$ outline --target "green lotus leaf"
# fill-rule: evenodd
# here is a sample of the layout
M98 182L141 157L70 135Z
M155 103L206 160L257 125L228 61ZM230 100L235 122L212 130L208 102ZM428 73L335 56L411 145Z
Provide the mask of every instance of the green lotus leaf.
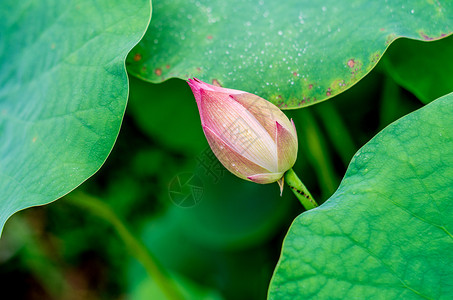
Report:
M453 190L453 117L453 94L449 94L402 118L387 127L356 153L339 188L331 198L318 208L303 213L295 219L284 242L283 250L269 289L269 299L451 299L453 295Z
M112 149L120 128L128 96L128 83L124 63L126 55L138 42L146 30L150 17L150 0L100 0L95 2L86 0L68 1L25 1L3 0L0 5L0 140L0 229L12 213L28 207L45 204L58 199L79 185L99 169Z
M164 0L154 4L153 19L143 40L133 50L127 58L128 70L137 77L156 83L174 77L185 79L195 77L207 82L260 95L283 108L296 108L313 104L332 97L352 86L373 68L391 42L400 37L422 40L432 40L441 38L453 32L453 2L446 0L418 0L414 1L396 0L387 2L366 0L332 0L316 1L302 0L218 1L198 0L194 1Z

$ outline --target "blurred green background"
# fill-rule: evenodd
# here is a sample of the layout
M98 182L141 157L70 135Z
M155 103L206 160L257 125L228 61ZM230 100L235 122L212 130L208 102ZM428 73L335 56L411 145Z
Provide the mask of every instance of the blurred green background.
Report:
M186 82L176 79L171 79L161 84L150 84L130 76L130 98L120 134L113 151L102 168L73 193L50 205L28 209L15 215L7 222L0 246L0 287L5 295L13 295L13 299L164 299L162 293L109 222L88 210L74 204L78 198L96 198L107 204L137 239L142 241L167 275L180 287L186 299L264 299L272 273L279 256L282 241L292 221L303 209L287 187L280 198L277 184L263 186L241 180L231 175L211 160L210 151L203 135L195 101ZM447 48L452 41L451 37L440 42L426 43L399 39L390 48L376 68L355 86L331 100L306 108L284 112L295 122L299 138L299 155L294 169L318 201L323 202L335 191L353 154L380 130L396 119L418 108L438 96L426 92L420 101L404 75L398 72L401 50L428 47L429 52ZM173 179L189 175L197 178L201 191L196 206L182 207L170 199L169 189ZM414 52L413 62L432 64L432 58Z

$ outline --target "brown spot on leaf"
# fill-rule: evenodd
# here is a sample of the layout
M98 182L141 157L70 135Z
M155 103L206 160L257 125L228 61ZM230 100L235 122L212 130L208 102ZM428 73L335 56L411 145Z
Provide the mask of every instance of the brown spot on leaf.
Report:
M293 75L297 77L298 75L298 73L297 72L293 72Z
M347 85L345 81L346 80L341 79L338 79L334 80L330 86L332 87L330 88L336 91L341 91L345 89Z
M311 89L313 88L313 84L309 84L308 89L312 90Z
M434 39L435 38L430 37L427 35L422 31L419 32L419 33L422 38L427 41L430 41Z
M35 143L37 139L37 137L33 137L32 142Z
M361 60L355 59L354 58L353 65L352 67L352 62L347 64L351 71L351 76L349 81L347 82L353 82L357 80L361 77L362 71L363 63ZM350 83L344 83L348 85ZM331 85L331 87L335 88L335 87Z
M166 66L166 69L169 69L170 67L170 65L168 63Z
M393 42L396 38L397 37L395 33L392 33L387 36L385 44L388 45Z
M212 82L213 85L215 86L222 87L218 80L217 79L213 79Z
M385 31L385 28L380 28L380 31Z
M195 69L199 72L202 70L200 69L202 68L198 67Z
M136 53L133 58L133 60L137 62L141 60L142 59L142 55L140 53Z
M208 35L206 38L209 40L210 40L214 37L212 35Z
M52 43L51 45L51 49L55 49L56 47L55 43Z
M327 96L331 96L331 88L328 88L326 94Z
M157 76L161 76L162 74L162 70L160 68L156 68L154 72Z
M350 59L347 63L347 65L351 68L353 68L355 66L355 62L354 59Z
M372 53L370 57L370 61L372 64L376 64L379 60L381 56L381 54L378 50L377 52Z

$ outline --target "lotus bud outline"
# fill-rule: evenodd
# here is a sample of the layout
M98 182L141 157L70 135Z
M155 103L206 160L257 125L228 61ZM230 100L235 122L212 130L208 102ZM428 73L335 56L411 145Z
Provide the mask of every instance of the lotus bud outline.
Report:
M224 88L205 83L193 77L187 81L195 97L199 112L203 131L213 152L225 168L240 178L261 184L265 184L279 181L280 186L285 172L292 168L296 160L298 148L297 135L293 121L288 119L280 109L268 101L256 95L238 90Z

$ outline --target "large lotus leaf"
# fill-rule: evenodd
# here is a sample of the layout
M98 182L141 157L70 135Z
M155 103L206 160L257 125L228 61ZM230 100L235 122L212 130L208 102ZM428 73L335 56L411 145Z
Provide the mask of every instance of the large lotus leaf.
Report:
M453 94L449 94L404 117L387 127L356 153L339 188L333 196L320 207L304 213L295 219L284 242L282 254L272 280L269 292L270 299L453 299Z
M376 64L390 43L398 37L405 37L422 40L438 39L453 32L453 2L446 0L418 0L412 1L400 0L384 1L362 0L326 0L322 1L300 0L221 1L199 0L162 0L155 3L152 22L144 38L130 54L127 60L129 72L141 78L153 82L160 82L172 77L186 79L194 76L208 82L257 94L284 108L295 108L312 104L330 98L351 86L368 73Z
M124 62L126 55L144 34L150 19L150 0L127 0L27 1L3 0L0 5L0 210L0 228L11 214L25 208L50 202L69 192L99 169L111 150L117 136L127 101L128 85Z
M432 43L426 43L405 39L397 40L389 49L384 59L384 65L387 71L395 81L418 97L423 103L427 103L439 97L447 94L453 91L453 61L452 57L453 49L453 35L449 37Z

